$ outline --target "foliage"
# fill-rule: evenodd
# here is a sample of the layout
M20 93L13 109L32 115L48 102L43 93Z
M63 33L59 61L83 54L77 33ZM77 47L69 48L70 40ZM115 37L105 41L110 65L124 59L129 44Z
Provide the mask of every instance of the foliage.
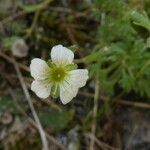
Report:
M74 113L74 111L72 110L67 110L59 111L61 112L48 108L44 108L43 110L39 112L39 117L43 125L48 126L49 126L56 131L59 131L65 128L69 122L73 119Z
M10 114L10 112L15 114L19 112L19 111L14 101L13 100L10 96L2 96L4 97L0 97L0 112L9 112Z
M96 74L100 81L101 87L103 90L103 92L109 95L114 95L117 89L121 92L128 93L133 91L140 95L150 97L150 58L149 47L147 47L146 41L148 37L148 33L150 32L150 19L146 13L146 12L141 13L136 10L130 12L128 3L125 3L121 0L114 1L112 2L108 0L105 1L97 0L96 5L96 9L93 14L101 19L101 24L98 30L97 39L97 43L94 49L92 54L85 58L90 67L91 74L95 75ZM143 27L142 29L143 31L145 27L145 31L146 35L142 35L140 31L139 26Z

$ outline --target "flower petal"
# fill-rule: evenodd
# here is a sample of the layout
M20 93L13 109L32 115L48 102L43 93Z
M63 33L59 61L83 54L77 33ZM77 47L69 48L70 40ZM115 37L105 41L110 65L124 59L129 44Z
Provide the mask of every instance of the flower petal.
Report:
M73 70L69 72L70 76L70 77L69 81L70 79L69 83L73 85L71 86L74 86L78 88L85 86L86 83L88 78L88 70L86 69L76 69L78 70Z
M78 70L73 70L69 72L69 75L65 80L60 86L60 98L63 104L66 104L72 100L77 94L79 88L84 86L85 85L88 78L88 70L86 69L76 69Z
M74 53L70 50L68 48L64 47L61 45L57 45L53 47L51 51L51 58L53 62L57 65L62 65L67 66L65 65L71 64L74 58Z
M34 91L37 96L44 99L48 97L50 95L51 87L53 85L49 84L45 84L44 81L38 81L36 80L32 82L31 86L31 90Z
M69 83L65 82L60 86L60 99L63 104L67 104L69 102L76 96L78 92L78 88L74 87L72 87Z
M47 72L50 70L50 66L49 68L47 64L44 60L38 58L34 58L31 62L30 67L31 75L34 79L41 80L45 79L46 77Z

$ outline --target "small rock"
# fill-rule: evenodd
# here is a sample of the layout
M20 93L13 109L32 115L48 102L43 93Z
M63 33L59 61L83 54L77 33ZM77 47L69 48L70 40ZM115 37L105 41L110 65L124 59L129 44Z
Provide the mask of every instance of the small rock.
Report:
M6 125L11 123L13 119L12 115L10 113L6 112L2 114L0 120L2 124Z
M23 57L27 56L28 52L28 47L24 40L22 39L16 39L14 43L13 44L11 49L14 56L22 58Z

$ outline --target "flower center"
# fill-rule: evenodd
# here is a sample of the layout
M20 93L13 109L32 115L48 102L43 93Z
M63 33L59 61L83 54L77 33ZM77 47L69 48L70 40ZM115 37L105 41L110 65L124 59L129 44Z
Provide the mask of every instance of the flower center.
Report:
M53 68L51 71L50 76L51 76L51 80L55 82L59 82L63 81L65 77L67 74L66 70L64 69L66 68L58 67L57 68Z

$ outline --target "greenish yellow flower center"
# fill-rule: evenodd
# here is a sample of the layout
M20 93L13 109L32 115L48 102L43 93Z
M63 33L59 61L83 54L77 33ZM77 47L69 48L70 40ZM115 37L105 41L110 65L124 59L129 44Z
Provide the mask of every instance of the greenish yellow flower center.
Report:
M63 81L67 74L67 72L65 68L61 67L55 67L57 68L53 68L50 72L50 77L53 82L59 82Z

